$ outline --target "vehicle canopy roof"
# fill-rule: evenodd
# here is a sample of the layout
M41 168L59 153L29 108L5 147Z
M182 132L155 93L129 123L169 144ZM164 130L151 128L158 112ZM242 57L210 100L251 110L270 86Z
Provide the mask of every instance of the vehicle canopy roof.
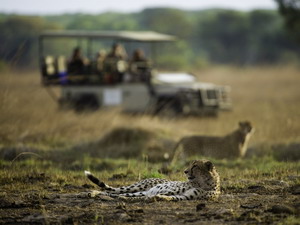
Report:
M42 38L78 38L101 39L115 39L121 41L128 41L149 42L166 42L175 41L177 37L169 35L151 31L94 31L72 30L65 30L63 31L46 31L40 34L41 39Z

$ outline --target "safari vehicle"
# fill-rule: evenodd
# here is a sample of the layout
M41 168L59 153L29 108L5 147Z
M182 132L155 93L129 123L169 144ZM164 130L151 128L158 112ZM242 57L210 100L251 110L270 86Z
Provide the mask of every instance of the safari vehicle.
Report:
M165 42L171 42L177 39L173 36L149 31L145 32L113 31L49 31L41 34L39 39L40 66L43 85L48 86L55 85L61 87L61 95L59 101L60 106L67 106L73 108L78 111L88 108L96 109L114 107L120 107L124 112L141 113L152 113L157 114L165 112L169 112L186 115L191 114L197 115L210 114L217 114L219 110L226 110L231 108L231 101L229 95L230 87L206 83L197 82L193 75L185 73L159 72L154 69L155 65L155 46L160 43ZM139 62L132 62L122 59L112 59L104 58L100 67L98 61L95 56L99 49L107 49L107 45L111 46L115 43L121 43L125 48L128 53L132 53L136 48L141 48L145 51L147 56L151 56L151 60ZM86 53L88 63L83 65L80 71L74 72L70 67L66 54L70 54L71 50L61 53L50 53L51 47L55 48L54 42L59 40L63 42L63 48L58 49L67 49L67 45L86 47L85 55Z

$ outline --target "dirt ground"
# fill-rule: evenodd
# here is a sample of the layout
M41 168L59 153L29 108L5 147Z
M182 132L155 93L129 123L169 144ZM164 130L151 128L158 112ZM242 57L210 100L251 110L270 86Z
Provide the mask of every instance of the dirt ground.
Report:
M41 190L35 189L10 190L2 189L0 199L0 224L201 224L281 224L299 224L300 206L300 185L291 185L295 179L300 179L300 176L292 176L283 181L283 180L266 179L252 186L254 180L242 180L239 186L223 179L222 194L218 200L214 201L197 201L165 202L124 202L117 200L105 199L101 199L97 197L88 197L87 193L97 188L87 182L80 185L65 184L61 185L56 183L48 182L45 173L38 176L28 177L28 183L23 185L29 187L33 182L35 187L39 187Z

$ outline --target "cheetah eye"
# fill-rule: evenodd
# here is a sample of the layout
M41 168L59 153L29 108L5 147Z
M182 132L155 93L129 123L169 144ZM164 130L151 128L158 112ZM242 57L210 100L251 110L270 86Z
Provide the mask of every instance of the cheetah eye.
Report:
M197 165L193 165L190 170L192 173L194 169L195 168L197 167Z
M213 169L213 164L209 161L208 160L205 164L209 172L210 171Z
M188 172L188 170L185 170L184 173L187 174Z

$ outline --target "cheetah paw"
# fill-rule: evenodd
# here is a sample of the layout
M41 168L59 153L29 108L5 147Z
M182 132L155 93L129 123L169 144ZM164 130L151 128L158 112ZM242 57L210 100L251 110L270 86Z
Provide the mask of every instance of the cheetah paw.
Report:
M155 201L172 201L172 197L164 195L157 195L153 197Z

